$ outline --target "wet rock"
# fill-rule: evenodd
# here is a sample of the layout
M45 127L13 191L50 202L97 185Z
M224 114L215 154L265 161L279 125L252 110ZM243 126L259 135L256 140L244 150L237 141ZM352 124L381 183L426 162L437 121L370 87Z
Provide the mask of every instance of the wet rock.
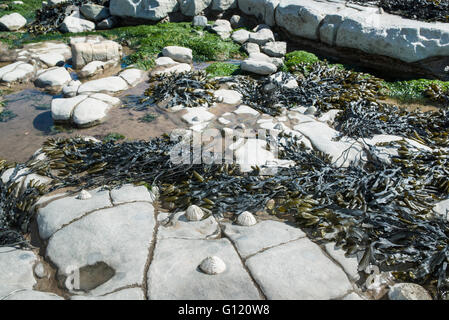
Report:
M36 282L33 273L33 266L37 259L36 255L31 251L21 250L10 247L0 247L0 254L1 257L0 262L0 280L0 299L6 296L16 290L32 289Z
M129 86L133 87L145 80L146 74L146 72L142 70L133 68L129 68L119 73L119 76L125 80L128 84Z
M243 114L249 114L255 116L259 116L260 113L256 110L248 106L244 105L240 105L237 109L232 112L238 115Z
M13 14L5 15L0 18L0 31L16 31L20 29L25 26L27 22L25 18L21 15L18 13L11 13Z
M108 77L87 82L84 83L79 87L78 92L79 95L84 94L98 93L115 94L128 89L128 85L126 81L122 78L118 76L114 76L112 77Z
M240 259L229 240L225 239L213 240L197 240L173 239L160 239L156 245L153 260L148 273L148 297L153 300L166 299L186 299L191 300L200 299L261 299L250 277L243 267ZM208 275L199 270L198 266L206 257L216 255L226 263L226 270L220 274ZM176 273L170 273L166 270L176 270Z
M212 113L208 112L206 108L202 107L196 107L194 108L188 108L186 113L182 116L182 119L186 122L192 125L200 123L207 122L211 120L215 117Z
M277 42L269 42L267 43L261 48L264 53L272 57L281 57L285 56L287 49L287 43L285 42L275 41Z
M107 62L97 61L93 61L86 64L78 73L79 78L84 78L91 77L103 72L105 63Z
M24 82L28 80L35 75L35 68L33 65L23 62L19 61L0 68L0 82L14 83L15 82Z
M110 4L109 8L111 15L126 18L133 18L144 19L154 21L158 21L168 16L169 13L175 12L179 10L179 5L177 0L163 0L141 1L137 2L133 0L110 0Z
M95 22L98 22L103 20L109 17L110 15L109 9L103 6L95 4L89 3L85 3L87 4L83 4L80 8L80 11L84 17L88 20Z
M34 268L34 274L39 278L43 278L47 277L47 273L44 266L42 262L39 262Z
M277 67L272 63L261 60L249 59L245 59L241 64L241 70L261 75L268 75L273 73L277 71Z
M60 27L60 30L65 33L75 33L91 31L95 30L95 23L91 22L91 21L71 16L67 16L64 20Z
M105 265L114 270L113 276L95 288L88 291L89 295L102 295L127 286L136 285L142 285L149 249L151 245L155 223L153 206L149 203L135 202L93 212L78 220L66 226L51 237L48 243L46 254L58 269L58 276L67 278L72 272L71 267L80 269L86 266ZM80 287L87 285L81 282Z
M176 46L168 46L163 48L162 52L163 56L171 58L176 61L178 62L185 63L191 63L193 58L192 55L192 50L188 48Z
M182 0L178 3L180 3L180 12L186 16L194 16L199 14L205 9L212 3L212 0Z
M318 299L325 300L340 297L350 290L352 286L344 272L329 259L324 254L319 247L307 238L303 238L286 244L280 245L257 254L249 258L246 263L255 280L260 286L268 299L289 299L314 300Z
M195 16L193 19L193 26L207 27L206 26L208 25L208 21L206 17L204 16Z
M72 118L72 122L78 126L83 127L91 126L100 122L107 116L107 113L112 106L112 105L106 102L93 98L89 97L84 100L79 104L76 107L73 112Z
M236 42L242 44L248 41L250 34L250 32L244 29L239 29L241 30L238 30L233 33L232 34L231 38Z
M72 59L74 68L79 69L83 67L90 62L95 61L102 61L104 62L113 60L118 61L121 59L122 53L122 46L115 42L110 40L105 40L101 39L95 40L90 41L89 39L83 40L81 37L80 41L74 39L71 44L72 52Z
M218 98L222 97L221 98L222 103L231 104L237 104L241 102L242 96L238 91L232 90L221 89L214 92L214 96Z
M35 82L36 87L44 88L55 91L59 91L59 90L63 89L61 88L73 80L72 79L68 71L63 67L55 67L38 72Z
M390 300L432 300L430 294L421 286L417 284L411 283L399 283L392 286L388 292L388 296Z
M273 32L270 29L264 28L256 32L250 33L250 35L248 41L262 46L269 42L271 42L275 41Z
M77 95L78 90L82 83L78 80L71 80L67 85L63 87L62 92L63 92L63 96L67 98L68 97L73 97Z

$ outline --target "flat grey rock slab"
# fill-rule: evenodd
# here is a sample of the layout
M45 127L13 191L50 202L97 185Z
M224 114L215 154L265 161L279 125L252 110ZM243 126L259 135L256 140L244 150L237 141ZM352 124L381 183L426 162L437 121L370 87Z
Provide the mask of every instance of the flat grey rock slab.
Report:
M269 249L250 258L246 261L246 265L268 299L297 300L324 300L342 297L352 289L352 285L343 271L343 270L326 257L319 247L307 238L303 238L286 244Z
M169 224L165 226L161 225L158 230L158 239L176 238L185 239L204 239L212 237L217 233L219 226L215 218L211 216L206 219L198 221L190 221L185 217L184 212L177 213Z
M280 245L307 236L301 229L290 226L282 222L272 221L266 220L249 227L236 225L228 223L222 224L222 229L225 235L230 238L235 245L242 258L246 258L257 253L262 250Z
M130 289L125 289L115 292L101 296L96 296L76 295L71 297L71 300L144 300L145 298L143 292L141 288L128 288Z
M173 299L198 300L207 299L228 300L261 299L257 289L249 275L245 270L239 257L228 239L209 240L163 239L158 241L148 275L148 296L150 300ZM206 257L216 255L226 263L226 270L222 273L215 275L208 275L199 270L198 266Z
M97 211L71 224L54 234L49 240L46 253L48 257L56 266L60 275L67 276L71 274L73 269L80 269L87 266L93 266L101 262L116 271L111 278L89 291L88 295L103 295L126 286L141 285L143 281L145 267L149 253L149 248L151 244L155 224L154 209L151 204L143 202L135 202ZM79 283L82 288L84 283Z
M0 299L1 299L16 290L23 289L32 289L36 282L33 273L33 265L36 263L37 259L36 255L31 251L21 250L9 247L0 247Z
M23 290L12 293L3 299L5 300L33 300L31 301L40 300L64 300L64 298L52 293L32 290Z
M344 270L352 280L357 280L361 277L358 272L358 258L354 255L347 258L343 249L336 248L334 243L327 243L325 246L326 252L342 266Z
M153 202L155 196L144 186L135 186L131 184L126 184L119 188L115 188L111 190L111 198L114 205L130 202L135 202L139 201L144 202Z
M72 196L56 200L50 203L46 206L39 209L37 215L37 221L40 235L42 239L47 239L62 227L92 211L112 206L110 199L108 190L101 191L99 188L89 191L92 197L90 199L82 200L77 198L79 194Z
M84 83L79 87L78 92L79 95L83 94L98 93L115 94L128 89L128 85L126 81L121 77L115 76L109 77L90 81Z

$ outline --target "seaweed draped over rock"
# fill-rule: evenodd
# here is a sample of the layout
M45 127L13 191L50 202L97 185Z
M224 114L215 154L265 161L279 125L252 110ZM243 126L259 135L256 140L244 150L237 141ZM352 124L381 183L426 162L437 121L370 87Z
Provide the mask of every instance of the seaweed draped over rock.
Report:
M32 23L28 25L28 32L35 34L43 34L49 32L58 32L60 26L66 17L72 14L76 9L84 4L90 3L102 5L108 5L109 1L105 0L69 0L53 5L49 5L45 6L40 9L36 10L36 18Z
M449 22L449 2L445 0L349 0L349 2L360 4L373 4L383 8L386 12L402 16L411 19L426 21L433 22L431 21Z

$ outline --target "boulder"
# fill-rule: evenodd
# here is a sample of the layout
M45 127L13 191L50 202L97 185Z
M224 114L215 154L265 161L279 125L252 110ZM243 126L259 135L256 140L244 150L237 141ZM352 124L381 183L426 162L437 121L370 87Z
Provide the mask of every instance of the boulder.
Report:
M95 61L102 61L104 62L112 60L120 61L122 54L122 46L115 42L110 40L100 40L95 42L86 41L82 42L76 42L71 44L72 52L72 60L74 68L79 69L83 67L90 62Z
M111 29L116 26L117 22L117 18L113 17L108 17L110 18L105 19L98 23L97 22L96 29L98 30L102 30Z
M250 33L248 41L260 45L265 45L266 43L275 41L273 32L269 29L265 28L256 32Z
M154 21L158 21L166 17L170 13L175 12L179 10L179 5L177 0L154 0L140 1L136 2L135 0L110 0L110 4L109 8L111 15L126 18L133 18L149 20Z
M260 53L260 48L258 44L254 43L253 43L248 42L243 45L243 50L247 53L249 54L254 53Z
M261 60L247 59L241 63L241 70L261 75L268 75L273 73L277 71L277 68L273 63Z
M11 13L13 14L6 15L0 18L0 31L16 31L20 29L25 26L27 21L26 20L23 16L18 13Z
M61 90L63 86L69 83L72 79L69 72L63 67L55 67L48 69L44 70L38 73L35 82L36 87L45 88L51 90Z
M112 76L83 83L78 90L78 94L104 93L111 94L115 94L128 89L128 85L126 81L122 78L117 76Z
M250 32L244 29L241 29L234 32L231 37L232 39L233 40L238 43L243 44L248 41L250 34Z
M91 21L79 18L72 16L67 16L64 20L60 27L60 30L65 33L75 33L91 31L95 30L95 23L91 22Z
M18 82L23 82L28 80L35 75L35 68L33 65L23 62L19 61L12 64L7 65L1 68L0 69L0 82L5 82L9 83Z
M80 8L80 11L85 18L89 20L94 22L98 22L103 20L109 17L110 15L109 9L103 6L89 3L85 3L87 4L83 4Z
M222 12L228 10L228 9L232 9L237 7L237 0L213 0L212 2L211 9L213 10Z
M203 16L195 16L193 19L193 26L198 26L205 27L209 24L208 23L207 17Z
M275 26L275 11L280 1L278 0L238 0L238 8L246 14L254 16L265 23L270 26Z
M227 20L221 19L217 19L214 24L211 28L211 30L219 35L222 39L226 39L230 37L232 30L232 28L230 22Z
M180 9L182 13L186 16L194 16L199 14L208 7L212 2L212 0L180 0Z
M275 42L269 42L267 43L261 48L264 53L272 57L281 57L285 56L287 49L287 43L285 42L277 41Z
M171 58L176 61L184 63L191 63L193 58L192 55L192 51L191 49L177 46L168 46L164 48L163 48L162 52L163 56Z
M106 116L108 111L111 107L111 105L107 103L100 100L89 97L83 101L74 109L72 119L73 123L81 127L90 126L103 120Z

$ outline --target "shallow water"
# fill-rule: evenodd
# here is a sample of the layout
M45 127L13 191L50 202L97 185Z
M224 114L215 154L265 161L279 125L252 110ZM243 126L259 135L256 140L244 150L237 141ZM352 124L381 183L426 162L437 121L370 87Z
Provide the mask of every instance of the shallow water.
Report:
M0 159L19 162L26 161L36 150L40 148L43 142L50 137L71 137L79 135L95 137L101 139L110 133L119 133L125 136L127 140L146 140L169 132L175 128L187 126L180 118L182 113L173 114L156 107L151 107L147 110L140 111L130 108L115 108L111 109L105 122L94 127L82 129L70 128L62 132L54 131L54 125L51 115L50 107L53 96L35 89L27 89L4 97L7 102L7 109L15 113L17 117L5 123L0 123ZM135 96L142 94L147 86L145 82L123 93L118 97L123 98L128 95ZM147 113L153 113L157 115L156 119L151 122L144 122L139 119Z

